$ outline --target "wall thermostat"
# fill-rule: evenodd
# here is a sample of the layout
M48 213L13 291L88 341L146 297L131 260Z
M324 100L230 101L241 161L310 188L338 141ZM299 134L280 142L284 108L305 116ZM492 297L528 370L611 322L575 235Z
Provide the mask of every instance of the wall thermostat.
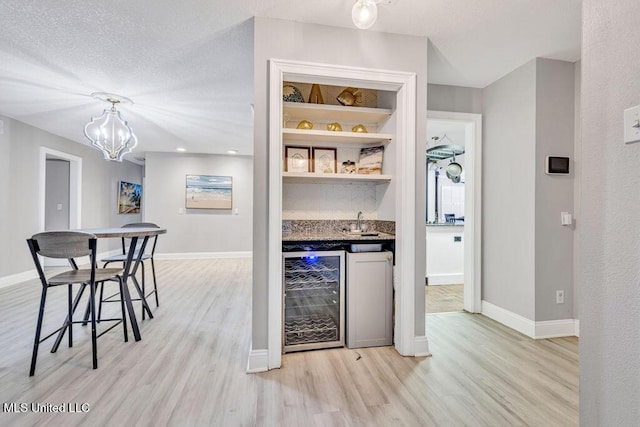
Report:
M565 175L569 174L570 170L569 166L570 164L570 157L546 156L546 166L545 173L551 175Z

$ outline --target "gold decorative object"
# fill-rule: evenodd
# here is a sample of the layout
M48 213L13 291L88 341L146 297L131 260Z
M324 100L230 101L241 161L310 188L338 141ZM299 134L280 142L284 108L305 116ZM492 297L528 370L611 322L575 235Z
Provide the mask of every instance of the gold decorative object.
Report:
M313 127L313 123L307 120L303 120L298 123L297 128L298 129L311 130Z
M368 132L365 126L361 124L358 124L352 128L352 131L358 133L368 133Z
M345 106L352 106L356 104L362 104L362 93L360 93L359 89L350 87L343 90L337 97L339 103Z
M309 98L308 103L320 104L324 104L324 102L320 88L321 87L317 84L313 84L311 88L310 94Z
M342 127L338 122L334 122L332 123L328 123L327 126L327 130L330 131L342 131Z

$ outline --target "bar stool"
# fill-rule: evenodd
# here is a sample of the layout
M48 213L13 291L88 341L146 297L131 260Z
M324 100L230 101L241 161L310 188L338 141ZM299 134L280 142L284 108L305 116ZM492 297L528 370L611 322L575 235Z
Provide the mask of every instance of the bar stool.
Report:
M53 231L34 234L27 242L42 285L42 291L29 376L34 376L39 344L58 333L58 336L51 352L56 352L65 332L68 332L68 346L73 347L73 323L84 323L84 321L73 321L73 315L86 287L90 289L89 303L91 319L91 332L93 369L97 369L97 338L121 323L123 324L124 342L128 342L124 301L122 297L123 282L121 276L123 270L115 268L107 269L98 269L96 265L96 256L97 238L92 234L83 232L67 231ZM102 321L115 321L116 323L98 335L96 329L95 290L98 283L103 284L107 281L117 281L120 289L122 318L118 319L102 319ZM64 285L68 285L68 301L67 316L62 326L42 339L41 335L47 292L49 288ZM47 279L38 255L47 258L68 258L73 269L56 275ZM91 266L87 269L79 269L74 258L89 256ZM75 283L81 285L74 301L72 288Z
M153 239L152 249L150 253L144 253L141 258L142 276L142 292L146 298L153 294L155 295L156 307L159 307L159 303L156 279L154 257L158 236L156 235ZM128 246L124 238L121 239L122 247L122 253L100 260L104 263L103 267L107 267L108 264L115 262L122 262L124 264L127 260L127 255ZM150 259L153 279L153 290L146 294L145 285L145 261ZM117 302L120 301L113 298L117 296L116 294L103 298L103 286L101 286L100 291L98 318L100 318L103 302ZM128 223L120 228L161 228L156 224L148 222L142 223ZM143 307L142 314L142 319L145 320L145 311ZM134 260L138 255L138 248L134 254ZM140 299L131 299L135 301Z

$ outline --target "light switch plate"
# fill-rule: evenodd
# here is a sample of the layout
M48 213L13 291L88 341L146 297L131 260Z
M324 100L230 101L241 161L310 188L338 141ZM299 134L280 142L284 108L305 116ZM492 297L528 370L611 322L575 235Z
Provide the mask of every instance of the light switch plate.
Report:
M629 143L640 142L640 105L630 108L624 110L624 142Z
M561 225L566 226L571 225L572 223L572 217L571 213L567 212L561 212Z

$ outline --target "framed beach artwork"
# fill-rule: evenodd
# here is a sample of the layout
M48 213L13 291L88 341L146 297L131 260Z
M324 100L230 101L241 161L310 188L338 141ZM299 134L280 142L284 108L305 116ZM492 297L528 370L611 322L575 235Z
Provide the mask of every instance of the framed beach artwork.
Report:
M185 207L189 209L232 209L232 176L191 175L186 175L186 196Z
M142 186L139 184L131 183L124 181L120 181L118 185L118 214L136 214L140 213L141 203L141 198Z

